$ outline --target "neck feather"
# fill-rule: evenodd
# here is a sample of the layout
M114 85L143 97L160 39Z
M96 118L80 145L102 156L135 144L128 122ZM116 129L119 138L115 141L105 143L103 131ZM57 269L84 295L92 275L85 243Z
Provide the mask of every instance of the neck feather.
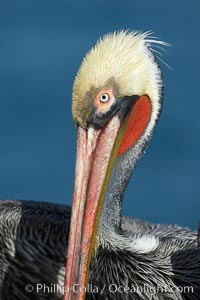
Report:
M121 233L122 211L122 203L125 190L130 180L133 171L136 165L147 146L149 142L156 124L160 113L160 109L156 114L152 112L152 115L148 125L144 133L135 145L127 151L118 157L114 166L108 187L101 216L99 228L99 234L102 234L107 228L112 231L119 233Z
M119 157L116 162L109 184L107 193L106 195L103 209L100 222L100 230L106 227L113 231L121 232L122 208L122 203L125 190L128 184L131 177L133 171L147 144L147 142L144 138L143 140L138 142L138 144L128 151Z

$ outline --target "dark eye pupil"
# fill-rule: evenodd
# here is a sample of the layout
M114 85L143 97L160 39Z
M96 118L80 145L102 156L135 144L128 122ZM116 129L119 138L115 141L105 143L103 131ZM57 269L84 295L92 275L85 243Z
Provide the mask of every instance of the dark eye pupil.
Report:
M103 100L107 99L107 97L108 96L104 95L102 97Z

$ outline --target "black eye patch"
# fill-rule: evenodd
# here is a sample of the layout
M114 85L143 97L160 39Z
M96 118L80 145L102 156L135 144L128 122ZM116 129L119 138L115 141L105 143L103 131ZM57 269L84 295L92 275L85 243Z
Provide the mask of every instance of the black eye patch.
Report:
M95 107L92 108L91 113L87 121L87 126L88 128L91 124L95 129L100 129L104 128L109 121L114 115L118 114L120 120L123 120L124 118L129 112L139 97L139 96L135 95L137 96L127 96L119 99L110 107L109 111L105 112L99 112L97 108Z
M99 112L97 108L95 107L93 107L90 115L87 122L88 126L91 125L92 125L97 129L101 129L105 127L105 126L108 122L120 109L121 105L120 106L120 101L116 101L110 108L109 111L105 112Z

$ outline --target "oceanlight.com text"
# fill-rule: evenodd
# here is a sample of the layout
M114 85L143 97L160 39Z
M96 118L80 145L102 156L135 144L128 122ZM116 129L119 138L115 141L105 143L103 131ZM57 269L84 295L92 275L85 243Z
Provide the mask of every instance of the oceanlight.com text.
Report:
M25 287L25 291L28 293L32 293L55 294L63 294L70 291L74 293L91 293L96 294L101 293L99 294L109 293L134 294L144 294L148 295L165 294L178 294L176 293L183 294L181 293L192 294L193 292L193 286L188 286L180 287L182 286L172 287L174 286L155 287L147 285L139 286L132 285L128 286L118 285L113 283L109 285L105 284L100 288L100 287L90 284L87 285L87 287L83 287L78 284L76 284L71 287L64 286L57 284L52 284L48 285L39 283L34 286L31 284L27 284Z

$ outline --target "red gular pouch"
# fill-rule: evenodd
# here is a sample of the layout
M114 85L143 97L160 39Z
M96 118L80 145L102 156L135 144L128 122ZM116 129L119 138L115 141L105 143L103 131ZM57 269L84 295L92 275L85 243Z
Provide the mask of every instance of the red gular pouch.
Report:
M122 155L124 153L134 146L138 141L141 137L147 127L148 124L151 116L152 111L152 107L151 102L148 96L147 97L146 95L139 98L133 107L129 116L127 126L124 135L122 139L122 142L118 151L118 156Z

